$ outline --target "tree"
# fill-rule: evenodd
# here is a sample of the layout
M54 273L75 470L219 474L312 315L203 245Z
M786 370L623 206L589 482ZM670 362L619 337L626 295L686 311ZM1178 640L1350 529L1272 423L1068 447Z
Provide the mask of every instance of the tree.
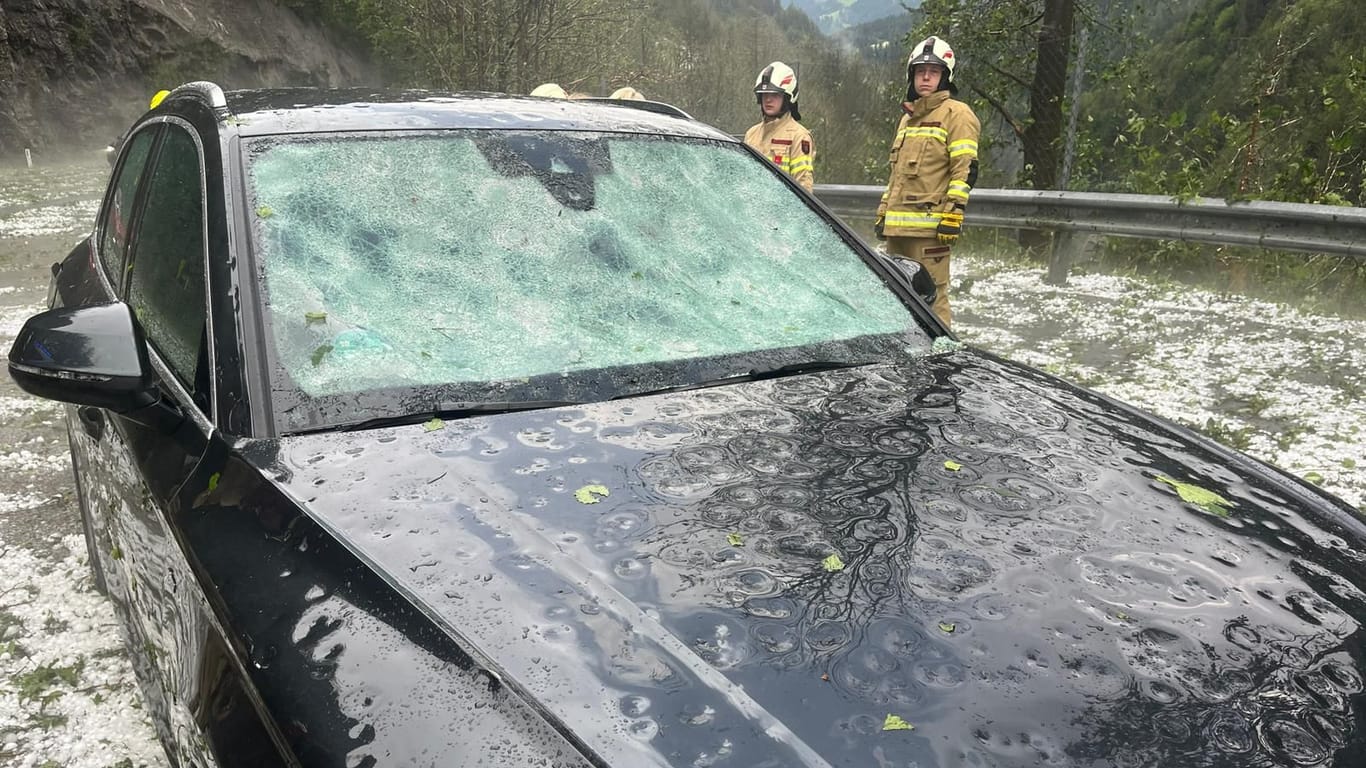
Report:
M1062 156L1064 98L1078 20L1090 26L1097 23L1096 8L1087 0L926 0L921 7L923 20L906 40L911 43L931 34L944 35L954 46L963 70L959 77L969 93L988 105L1022 147L1024 180L1036 189L1057 188ZM1029 119L1018 117L1025 108Z

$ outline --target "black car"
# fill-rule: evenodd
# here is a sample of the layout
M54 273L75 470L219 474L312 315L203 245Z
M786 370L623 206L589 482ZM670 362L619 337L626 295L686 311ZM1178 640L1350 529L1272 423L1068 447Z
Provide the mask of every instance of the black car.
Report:
M10 372L27 391L64 402L93 571L121 613L140 680L167 751L179 766L1349 766L1362 764L1366 529L1349 506L1281 472L1127 406L953 341L917 297L913 275L884 260L782 173L727 135L667 107L486 96L277 90L232 92L194 83L180 88L128 132L94 232L54 269L52 309L29 320L10 351Z

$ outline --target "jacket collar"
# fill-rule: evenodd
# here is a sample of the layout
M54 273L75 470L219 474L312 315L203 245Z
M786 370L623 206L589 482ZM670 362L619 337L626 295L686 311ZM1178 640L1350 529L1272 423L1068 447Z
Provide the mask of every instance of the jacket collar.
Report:
M793 119L790 110L784 112L776 117L762 116L762 122L765 128L774 128L780 125L785 121L789 121Z
M947 90L940 90L919 98L912 102L902 102L902 108L905 113L912 117L925 115L937 108L952 97L952 93Z

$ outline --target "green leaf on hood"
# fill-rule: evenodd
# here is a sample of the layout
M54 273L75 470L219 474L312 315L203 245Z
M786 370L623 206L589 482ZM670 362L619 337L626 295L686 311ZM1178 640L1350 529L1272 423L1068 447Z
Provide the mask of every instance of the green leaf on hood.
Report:
M727 540L730 545L736 547L741 547L745 545L743 537L738 533L729 533L727 536Z
M938 627L941 631L947 634L952 633L956 630L956 624L951 622L939 622Z
M1197 507L1210 514L1221 517L1229 517L1229 509L1234 503L1211 491L1161 475L1155 479L1171 486L1182 500Z
M433 418L423 424L424 431L431 432L443 429L446 423L440 418Z
M885 731L914 730L915 726L896 714L886 714L882 730Z
M576 499L581 503L586 504L593 504L598 503L601 499L610 495L610 490L606 487L602 485L587 485L576 490L574 494Z
M962 469L962 465L955 461L951 460L947 460L943 463L946 470L953 471L958 471Z
M833 554L823 559L822 564L826 571L831 572L842 571L846 566L838 554Z

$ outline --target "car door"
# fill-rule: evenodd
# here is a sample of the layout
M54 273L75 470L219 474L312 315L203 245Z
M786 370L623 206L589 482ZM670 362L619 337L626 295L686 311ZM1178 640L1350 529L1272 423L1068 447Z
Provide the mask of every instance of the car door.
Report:
M125 621L135 667L157 728L170 743L191 745L192 755L176 755L181 764L212 764L193 745L201 740L183 693L197 678L207 629L196 585L168 521L176 512L178 491L203 455L213 432L211 364L207 342L205 189L202 144L188 124L170 118L152 147L146 171L126 189L122 172L111 195L124 198L111 203L100 238L98 256L112 290L131 307L144 332L163 405L124 416L93 407L78 407L72 431L78 465L109 593ZM129 196L135 201L131 215L126 210Z

